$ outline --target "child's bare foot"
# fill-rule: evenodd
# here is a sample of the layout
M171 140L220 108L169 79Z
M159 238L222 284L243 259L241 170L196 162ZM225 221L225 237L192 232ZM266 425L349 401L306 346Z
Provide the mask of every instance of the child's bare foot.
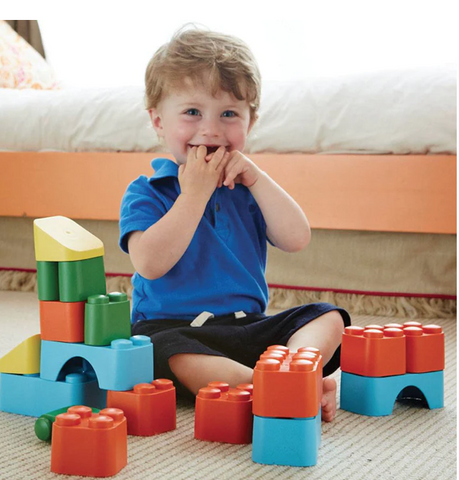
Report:
M334 418L336 413L336 394L337 386L336 382L333 378L329 377L325 377L323 380L323 391L321 405L322 410L321 411L322 420L327 422L331 422Z

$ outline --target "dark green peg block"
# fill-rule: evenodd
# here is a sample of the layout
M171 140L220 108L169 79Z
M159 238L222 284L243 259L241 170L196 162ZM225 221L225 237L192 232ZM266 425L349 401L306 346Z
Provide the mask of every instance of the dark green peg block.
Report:
M85 306L85 336L84 343L88 345L101 346L110 345L113 340L122 339L130 339L131 335L130 308L130 303L125 293L114 292L107 295L94 295L89 297Z
M58 262L38 261L37 266L38 299L41 301L58 301L59 299Z
M59 262L59 298L61 302L71 302L86 301L89 296L97 294L106 293L106 286L105 273L103 261L103 256L85 260L65 262Z
M55 420L56 416L63 413L67 413L69 407L65 407L42 415L36 420L34 429L37 437L41 440L51 442L52 436L52 427ZM92 413L98 413L101 411L96 408L92 408Z

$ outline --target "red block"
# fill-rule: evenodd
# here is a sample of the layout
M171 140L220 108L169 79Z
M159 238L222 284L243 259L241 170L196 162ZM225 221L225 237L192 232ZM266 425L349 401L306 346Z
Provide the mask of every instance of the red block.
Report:
M122 409L127 420L128 434L140 436L151 436L176 429L176 390L171 380L163 379L158 379L150 383L143 383L135 385L133 390L129 391L108 391L107 396L107 406Z
M253 389L251 384L244 384L240 385L236 388L229 388L228 384L221 382L212 382L206 387L200 389L196 398L195 411L195 438L202 440L236 444L248 444L252 442L253 421L252 408L252 397L251 393Z
M42 340L57 341L71 343L78 343L84 341L85 302L70 302L48 301L40 301L40 327Z
M318 349L310 347L301 348L298 353L290 354L287 347L272 346L261 356L255 367L253 379L254 385L253 412L256 416L269 417L292 418L308 418L316 416L319 411L322 393L322 370L323 360Z
M421 373L444 370L445 359L444 344L444 334L441 327L436 325L413 326L409 323L404 325L404 330L406 337L406 352L407 360L406 367L408 373Z
M341 349L341 371L364 376L375 377L379 377L399 375L406 373L406 341L403 329L391 327L388 328L370 325L371 328L365 327L365 328L354 326L346 327L343 335Z
M69 408L67 413L57 415L53 425L51 455L51 471L56 473L97 477L106 477L116 475L127 463L127 423L123 413L120 409L109 408L101 410L99 414L93 414L90 407L78 406Z

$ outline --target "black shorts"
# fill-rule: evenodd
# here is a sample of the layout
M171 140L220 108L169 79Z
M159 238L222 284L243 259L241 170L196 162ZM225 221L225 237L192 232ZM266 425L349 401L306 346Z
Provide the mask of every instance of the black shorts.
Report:
M132 335L145 335L150 337L154 346L154 368L155 378L165 378L173 380L179 394L190 398L194 398L188 390L181 385L169 367L169 358L175 354L186 353L203 354L228 357L253 369L260 356L268 346L276 344L286 345L289 339L297 330L318 317L335 309L341 314L345 326L350 326L350 316L345 310L328 303L315 303L292 308L270 317L264 314L249 314L242 318L235 318L234 314L220 316L208 319L201 327L190 327L190 321L169 319L149 320L139 321L132 325ZM324 377L335 371L340 366L340 348L338 347L330 361L324 367Z

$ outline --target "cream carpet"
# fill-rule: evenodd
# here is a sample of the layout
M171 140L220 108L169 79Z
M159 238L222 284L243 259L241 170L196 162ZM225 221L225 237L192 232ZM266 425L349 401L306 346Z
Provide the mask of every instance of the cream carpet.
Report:
M456 319L440 319L427 321L443 326L446 339L445 408L431 411L416 404L396 404L390 417L366 417L339 410L335 420L329 424L322 424L322 440L317 466L304 468L259 465L251 461L251 445L238 446L198 441L193 438L194 410L191 404L179 403L177 411L177 430L162 435L146 438L128 437L128 465L117 475L116 479L232 479L334 479L339 480L376 479L443 480L456 479ZM84 478L71 476L61 477L50 472L50 446L34 436L34 418L0 412L0 480L25 479ZM0 291L0 358L28 336L39 332L38 300L34 293ZM354 325L381 324L398 321L396 317L353 316ZM339 383L339 373L335 373L335 377Z

